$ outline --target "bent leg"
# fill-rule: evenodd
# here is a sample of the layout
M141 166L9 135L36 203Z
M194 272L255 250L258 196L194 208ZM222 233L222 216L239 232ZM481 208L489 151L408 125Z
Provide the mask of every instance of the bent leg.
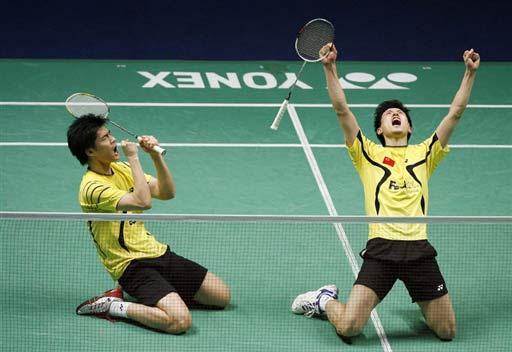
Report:
M158 301L155 307L147 306L142 304L134 303L130 305L127 312L128 318L138 322L148 327L171 334L181 334L188 330L192 324L192 318L189 310L181 298L175 291L167 295Z
M441 297L428 301L417 302L420 307L430 329L442 340L451 340L455 337L456 331L456 323L455 316L450 297L447 293Z
M194 299L197 302L205 306L212 308L217 308L221 309L227 306L230 302L231 296L229 288L221 279L211 272L207 272L207 273L197 293L195 294Z
M333 299L327 302L325 311L326 311L328 319L335 328L338 335L345 337L352 337L360 334L367 322L370 316L372 311L380 301L376 293L371 289L363 285L355 284L352 289L346 305L338 301Z

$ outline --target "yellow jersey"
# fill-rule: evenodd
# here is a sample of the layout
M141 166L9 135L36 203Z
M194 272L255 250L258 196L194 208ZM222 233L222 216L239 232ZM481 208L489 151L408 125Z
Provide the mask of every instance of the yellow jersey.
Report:
M167 246L159 242L147 231L143 222L139 221L89 221L88 226L96 246L97 252L104 267L115 281L120 278L131 261L135 259L159 257L165 253ZM124 162L116 162L111 164L113 175L102 175L89 170L84 174L80 185L78 199L83 212L96 212L100 213L111 212L123 213L117 210L117 204L124 195L133 191L134 181L129 164ZM150 175L144 174L148 183L152 179ZM140 213L143 211L131 211L126 213Z
M428 181L437 166L449 151L448 146L442 147L435 133L420 144L400 147L383 147L366 138L360 130L354 142L348 149L349 155L361 179L364 191L365 201L365 211L368 216L426 216L428 211ZM382 238L392 240L422 240L427 239L426 224L369 224L369 239L376 238Z

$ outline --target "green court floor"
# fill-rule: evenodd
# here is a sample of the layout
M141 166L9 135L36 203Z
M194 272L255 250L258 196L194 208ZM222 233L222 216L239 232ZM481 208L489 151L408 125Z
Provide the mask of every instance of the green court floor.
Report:
M359 351L419 351L436 350L457 351L508 350L512 347L511 328L512 263L507 252L512 245L512 228L498 225L431 226L430 237L439 254L438 259L447 280L458 320L458 336L452 343L441 343L425 328L418 310L399 283L377 310L389 345L387 350L371 322L351 347L342 343L327 322L293 315L288 309L295 295L331 282L337 284L345 300L355 277L333 226L300 224L151 223L153 234L183 255L195 259L225 279L233 291L233 302L224 312L193 310L194 328L184 336L168 336L124 322L114 323L75 315L74 306L114 285L99 263L90 236L81 222L1 223L2 268L0 343L11 351L112 351L165 351L327 351L345 349ZM177 183L177 198L167 202L156 201L150 213L201 214L364 215L362 188L343 144L343 137L328 100L321 65L308 65L292 98L290 109L277 132L268 128L301 62L116 61L0 60L4 84L0 92L0 211L79 212L77 189L83 169L66 147L66 129L71 121L62 103L77 90L95 93L111 103L111 118L140 134L154 134L168 150L166 158ZM430 181L430 215L512 216L512 145L510 135L512 131L512 63L482 63L467 111L450 142L451 150ZM372 138L373 109L381 100L398 98L411 108L414 130L411 144L427 138L445 115L465 69L461 62L340 62L339 67L350 103L365 134ZM351 224L343 226L356 258L366 241L366 226ZM149 158L142 158L146 173L154 173ZM118 140L128 137L113 127L112 131Z

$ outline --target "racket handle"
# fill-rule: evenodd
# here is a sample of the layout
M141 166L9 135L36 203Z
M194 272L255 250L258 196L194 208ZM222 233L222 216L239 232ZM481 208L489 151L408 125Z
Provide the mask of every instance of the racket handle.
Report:
M285 99L281 105L279 110L275 117L273 122L270 128L273 130L277 130L287 108L289 101L288 99Z
M166 150L161 147L157 145L156 145L151 148L152 150L157 152L161 155L164 156L166 154ZM138 136L137 135L137 140L140 141L142 140L142 137Z
M157 152L161 155L164 156L166 154L166 150L163 148L157 145L156 145L154 146L153 146L152 150L156 151Z

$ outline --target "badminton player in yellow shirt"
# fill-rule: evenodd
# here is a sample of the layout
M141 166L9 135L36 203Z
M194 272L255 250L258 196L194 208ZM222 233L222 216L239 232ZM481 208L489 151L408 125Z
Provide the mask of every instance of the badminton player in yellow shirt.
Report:
M371 216L426 216L428 208L428 180L439 163L449 151L447 144L467 105L480 62L480 56L473 49L464 51L465 74L448 112L432 135L419 145L408 145L412 130L412 124L408 109L398 100L383 101L377 108L374 115L374 129L382 145L375 144L362 133L355 117L349 107L337 74L336 65L337 52L334 45L328 56L322 60L330 98L342 129L349 154L363 184L366 215ZM413 301L418 304L430 329L442 340L452 340L456 332L456 321L450 297L446 285L435 258L437 253L427 240L426 226L413 224L370 224L367 246L361 253L363 264L345 304L338 300L338 288L334 285L326 285L315 291L310 291L298 296L292 304L292 312L310 317L326 315L338 334L346 341L351 337L360 334L369 319L371 312L384 298L398 279L403 281ZM327 45L321 50L329 50Z
M222 280L202 266L177 254L166 245L155 239L141 221L132 222L118 221L89 221L88 225L101 262L114 281L122 286L106 292L79 305L76 311L78 315L91 315L108 319L123 318L136 321L148 327L172 334L183 333L191 327L192 320L189 308L190 303L218 309L224 308L230 302L230 290ZM120 143L127 162L119 162L120 154L116 140L105 125L106 119L93 115L85 115L75 120L68 129L67 137L69 149L82 165L89 166L80 183L79 200L83 212L139 213L152 207L152 198L164 200L172 199L176 192L173 178L163 157L150 149L159 142L152 136L143 136L139 147L152 158L157 177L145 174L140 162L138 145L125 140ZM135 298L135 302L123 301L123 291Z

